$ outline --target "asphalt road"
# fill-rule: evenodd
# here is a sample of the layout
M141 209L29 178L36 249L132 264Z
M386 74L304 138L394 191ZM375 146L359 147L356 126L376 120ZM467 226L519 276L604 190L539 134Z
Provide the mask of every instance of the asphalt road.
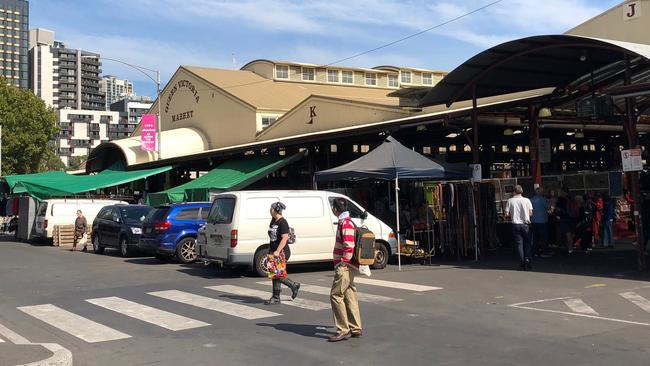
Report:
M266 308L258 296L271 295L268 280L202 266L160 262L152 258L122 258L110 250L104 255L66 251L56 248L0 240L0 366L25 363L49 357L51 352L36 345L16 345L2 331L3 327L33 343L57 344L72 353L75 365L259 365L270 364L313 365L598 365L649 365L650 283L629 270L634 258L627 252L598 252L589 257L585 255L539 259L534 271L518 272L509 254L480 263L452 262L438 266L405 265L400 273L395 266L374 273L370 279L390 282L358 283L359 292L364 294L361 306L365 337L332 344L324 341L334 330L326 292L333 278L329 265L289 266L292 279L303 283L302 300Z

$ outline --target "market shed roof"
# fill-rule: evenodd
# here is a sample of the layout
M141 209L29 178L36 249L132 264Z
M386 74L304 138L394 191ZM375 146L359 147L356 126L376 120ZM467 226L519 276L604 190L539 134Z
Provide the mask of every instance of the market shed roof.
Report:
M543 35L524 38L500 44L476 55L452 71L421 100L421 106L444 104L450 105L457 101L472 99L473 88L475 85L477 98L486 97L548 87L563 87L583 77L615 63L619 63L619 69L623 69L624 54L630 55L633 61L650 59L650 45L569 35Z

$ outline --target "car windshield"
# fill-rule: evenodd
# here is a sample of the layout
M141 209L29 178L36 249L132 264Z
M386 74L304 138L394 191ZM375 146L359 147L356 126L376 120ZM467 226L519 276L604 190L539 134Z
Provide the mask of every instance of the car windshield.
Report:
M163 207L158 207L152 210L147 216L145 220L145 222L150 223L160 222L165 221L169 211L172 208L165 206L161 206Z
M214 202L211 209L208 217L208 221L215 224L230 224L232 221L235 205L236 199L233 197L225 197L221 198L217 198Z
M125 206L120 208L120 210L125 223L130 224L140 224L144 221L147 216L153 209L153 208L145 206Z

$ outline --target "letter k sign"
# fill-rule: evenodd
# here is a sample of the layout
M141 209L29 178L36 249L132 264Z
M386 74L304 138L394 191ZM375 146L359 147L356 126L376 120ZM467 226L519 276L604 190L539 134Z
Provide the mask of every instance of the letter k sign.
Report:
M313 124L314 122L314 117L317 117L316 110L316 106L311 106L309 107L310 111L310 118L307 124Z

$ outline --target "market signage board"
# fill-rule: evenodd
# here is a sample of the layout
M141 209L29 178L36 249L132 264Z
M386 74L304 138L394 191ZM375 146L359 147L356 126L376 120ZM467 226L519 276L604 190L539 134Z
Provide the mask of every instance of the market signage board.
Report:
M549 138L543 138L539 139L539 159L540 163L550 163L551 161L551 142Z
M643 170L642 158L641 149L631 149L627 150L621 150L623 172L639 171Z
M156 151L156 137L157 123L155 114L143 114L141 122L141 149L145 151Z

